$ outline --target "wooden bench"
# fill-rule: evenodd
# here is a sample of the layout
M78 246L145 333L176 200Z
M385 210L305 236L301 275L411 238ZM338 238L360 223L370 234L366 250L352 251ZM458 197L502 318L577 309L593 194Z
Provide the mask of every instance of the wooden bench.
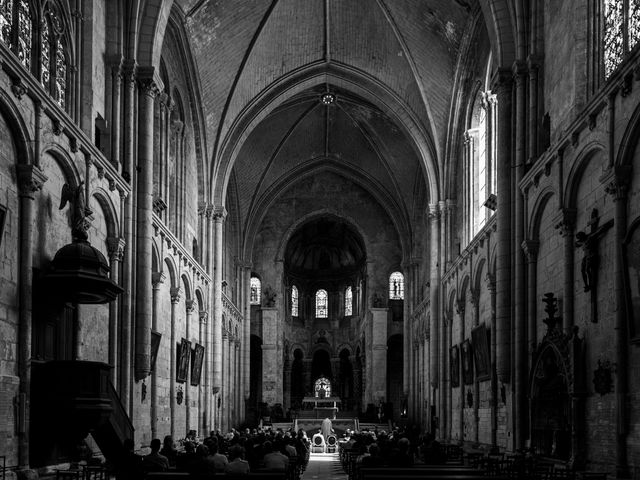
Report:
M224 473L217 473L211 478L223 478L230 479L239 478L255 480L287 480L287 473L264 471L256 471L243 476L244 475L228 475ZM181 472L169 471L167 472L149 472L145 478L148 480L186 480L196 478L209 478L205 476L193 476L186 472Z
M469 467L441 465L415 465L412 467L403 468L393 467L363 467L359 469L358 476L358 480L379 480L383 478L391 479L406 478L426 478L430 479L441 478L451 479L462 478L469 478L473 479L486 476L484 471Z

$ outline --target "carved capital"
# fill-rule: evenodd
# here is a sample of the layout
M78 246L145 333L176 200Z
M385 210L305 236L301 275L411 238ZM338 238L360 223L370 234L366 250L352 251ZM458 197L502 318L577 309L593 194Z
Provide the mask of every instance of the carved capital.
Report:
M206 324L208 320L208 311L204 310L200 310L199 313L199 319L201 324Z
M182 289L179 287L173 287L170 289L171 303L176 305L179 301L182 294Z
M108 252L111 262L119 262L123 260L124 255L124 251L126 243L124 239L120 237L108 237L107 240L107 244Z
M125 59L122 63L121 71L123 78L124 82L132 86L135 84L136 76L136 71L137 65L135 61L130 59Z
M458 298L455 303L455 309L457 314L461 316L464 316L466 305L466 303L465 298Z
M496 94L499 105L504 100L510 99L512 87L513 79L513 75L511 69L507 68L499 68L493 78L492 85L492 91Z
M628 185L631 178L631 172L632 168L631 165L618 165L607 169L600 178L600 182L605 185L605 192L612 195L614 201L626 200Z
M430 203L428 206L427 212L427 216L429 220L433 221L437 220L440 216L440 209L438 204L436 203Z
M36 192L42 189L43 184L46 182L47 178L42 171L37 166L30 164L18 164L16 167L18 182L19 195L22 197L33 199Z
M526 258L528 263L535 263L537 255L539 248L539 242L530 240L524 240L521 245L521 247Z
M576 213L576 209L570 208L562 208L559 212L554 221L554 228L559 232L562 237L572 236L575 226Z
M527 74L527 65L525 61L515 60L512 66L513 77L515 81L518 88L521 88L524 84Z
M166 276L164 272L152 272L152 284L153 288L159 288L160 284L164 283Z
M157 85L155 81L151 78L142 78L138 80L138 84L141 92L145 95L151 98L155 98L160 92L160 90Z
M185 303L186 312L189 314L193 313L195 310L195 301L192 299L187 299L186 298Z
M485 280L487 288L491 293L495 293L496 291L496 281L495 274L488 272L485 277Z
M213 217L216 222L222 222L226 219L227 213L227 212L224 206L215 206L213 210Z

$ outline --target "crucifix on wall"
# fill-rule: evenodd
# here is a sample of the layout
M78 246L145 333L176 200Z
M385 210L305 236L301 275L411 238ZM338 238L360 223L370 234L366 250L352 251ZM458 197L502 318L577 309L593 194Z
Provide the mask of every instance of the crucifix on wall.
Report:
M598 248L598 243L607 230L613 226L615 220L611 219L599 227L599 217L597 209L593 209L587 226L589 233L582 231L576 233L576 246L583 249L584 255L581 264L581 271L584 284L584 291L590 293L591 313L591 321L597 323L597 275L599 259Z

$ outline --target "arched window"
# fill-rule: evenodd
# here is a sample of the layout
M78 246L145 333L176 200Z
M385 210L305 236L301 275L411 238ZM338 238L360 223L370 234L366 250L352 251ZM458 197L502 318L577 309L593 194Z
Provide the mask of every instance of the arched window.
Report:
M604 67L605 79L608 79L611 75L625 59L638 43L640 39L640 2L637 0L604 0L604 36L603 40L604 60Z
M328 318L328 295L325 289L321 289L316 292L316 318Z
M58 12L53 7L51 3L48 3L42 24L41 35L41 48L40 65L41 75L40 79L43 86L48 92L57 102L61 108L66 109L67 105L67 85L68 65L67 44L62 21Z
M389 278L389 300L400 300L404 299L404 278L402 272L393 272Z
M33 17L27 0L0 0L0 41L8 45L11 50L17 55L20 61L30 71L32 63L33 31Z
M353 300L352 287L348 286L345 291L345 316L351 316L353 313Z
M294 317L298 317L299 300L297 287L293 284L291 291L291 316Z
M325 377L321 377L316 380L314 388L314 394L316 398L325 398L331 396L331 383L329 379Z
M250 280L250 304L255 305L260 305L261 291L261 284L260 280L256 277L252 276Z
M12 44L11 43L11 37L13 21L13 0L0 0L0 41L8 45Z

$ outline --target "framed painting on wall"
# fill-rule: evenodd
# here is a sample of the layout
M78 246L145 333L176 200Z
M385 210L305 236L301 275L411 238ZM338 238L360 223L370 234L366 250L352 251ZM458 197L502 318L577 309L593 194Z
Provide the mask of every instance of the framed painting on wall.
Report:
M197 386L200 382L202 367L204 356L205 349L203 345L196 344L192 352L192 357L191 378L190 382L192 386Z
M459 345L455 345L450 348L450 376L451 388L459 387L460 370Z
M473 384L474 375L473 372L473 362L472 349L470 341L468 339L463 342L461 346L462 368L463 380L465 385Z
M471 338L475 363L475 369L477 380L486 380L490 378L490 358L488 332L486 325L482 324L473 329L471 333Z
M158 332L151 330L151 368L152 373L155 369L155 366L160 345L162 334Z
M633 343L640 343L640 216L630 224L627 234L622 245L622 254L624 263L625 271L624 279L625 283L626 310L629 328L629 335Z
M183 338L182 338L180 344L177 344L177 364L176 381L182 383L186 382L188 373L189 362L191 354L191 342Z

